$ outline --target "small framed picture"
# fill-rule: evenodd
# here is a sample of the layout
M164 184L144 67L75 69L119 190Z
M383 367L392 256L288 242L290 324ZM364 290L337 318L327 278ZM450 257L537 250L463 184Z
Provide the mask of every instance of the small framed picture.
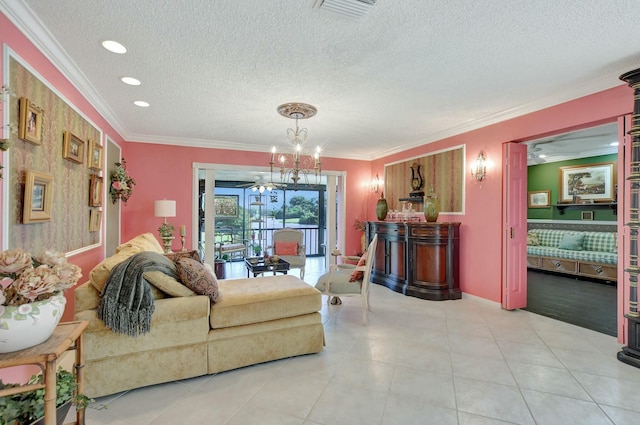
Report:
M97 209L91 209L90 212L89 231L92 232L96 232L100 231L102 215L102 211Z
M18 137L23 140L36 145L41 145L42 141L42 127L43 111L26 98L23 97L19 99L19 114Z
M89 207L98 207L102 206L102 196L103 178L96 175L91 175L90 181L89 202Z
M25 181L25 187L23 211L23 224L48 221L51 221L51 214L53 187L53 176L38 172L27 170Z
M538 191L528 191L528 208L550 208L550 190L540 190Z
M84 162L84 152L85 142L79 138L68 131L64 131L63 140L63 158L76 163L81 164Z
M99 171L102 170L102 149L103 149L101 145L97 143L92 139L90 139L89 142L88 161L88 165L90 169Z
M584 220L594 220L594 212L592 211L582 211L581 214L581 219Z

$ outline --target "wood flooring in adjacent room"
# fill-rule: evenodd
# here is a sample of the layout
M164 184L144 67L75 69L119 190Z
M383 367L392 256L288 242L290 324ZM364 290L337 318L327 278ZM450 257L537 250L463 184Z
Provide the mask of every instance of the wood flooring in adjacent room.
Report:
M617 336L617 288L614 283L595 281L579 280L574 277L536 271L528 270L527 276L528 282L527 306L525 310L569 323L612 336Z

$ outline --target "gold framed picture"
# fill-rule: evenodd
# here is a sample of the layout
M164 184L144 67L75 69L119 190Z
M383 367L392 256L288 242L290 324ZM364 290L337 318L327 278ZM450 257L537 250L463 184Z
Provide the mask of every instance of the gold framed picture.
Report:
M90 181L89 202L89 207L98 207L102 206L102 196L103 178L96 175L91 175Z
M539 190L537 191L528 191L528 208L550 208L550 190Z
M68 131L64 131L63 140L63 158L76 163L81 164L84 162L84 150L85 142L79 138Z
M92 232L96 232L100 231L101 224L102 212L101 210L93 209L90 212L89 231Z
M102 170L102 151L103 149L101 145L97 143L92 139L89 140L88 163L89 169L95 170L99 171Z
M23 212L23 224L51 221L51 211L53 195L53 176L38 172L27 170L26 173Z
M559 167L559 185L560 191L559 198L559 202L580 203L585 202L612 202L615 198L614 189L617 182L617 174L616 163L612 162L605 162L601 163L585 164L580 165Z
M43 111L26 98L22 97L19 100L19 114L18 137L23 140L36 145L41 145L42 141L42 127Z

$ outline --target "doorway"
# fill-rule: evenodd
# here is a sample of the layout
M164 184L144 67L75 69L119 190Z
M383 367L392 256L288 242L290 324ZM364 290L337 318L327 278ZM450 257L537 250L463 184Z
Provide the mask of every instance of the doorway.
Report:
M204 261L213 265L215 256L215 236L213 230L221 219L215 215L215 197L223 193L223 188L216 188L216 181L234 182L245 182L244 187L233 188L243 192L242 197L250 200L257 195L266 197L265 208L271 205L269 210L261 210L265 219L272 213L272 222L278 221L277 212L292 207L290 202L280 205L285 198L282 188L276 183L278 199L273 201L267 189L263 192L247 190L253 184L246 185L256 180L271 182L270 169L262 167L195 163L193 169L193 190L192 194L194 215L192 219L193 229L202 229L202 231L193 231L192 246L201 246ZM312 254L322 258L324 269L328 268L329 260L327 255L328 247L344 244L345 235L337 230L345 227L345 198L346 172L324 171L321 183L324 187L322 194L314 187L316 201L310 201L303 196L305 202L319 202L317 219L321 221L323 228L322 232L315 232L315 236L310 236L310 249L316 249ZM255 224L250 223L251 219L245 217L249 222L238 235L245 240L250 240L250 235L256 233ZM299 186L300 193L311 192L312 188ZM288 189L290 199L295 198L297 191ZM282 224L286 226L286 214L283 215ZM242 196L238 192L238 199Z
M598 231L617 232L619 218L604 208L583 216L577 211L566 214L554 205L563 203L559 193L559 173L560 167L578 163L593 162L618 161L618 123L603 125L523 142L527 147L527 188L529 193L548 190L551 198L549 204L539 208L527 208L525 229L538 228L583 231L593 230ZM527 296L525 310L577 325L613 336L617 336L618 300L619 295L616 285L606 281L530 269L526 272ZM547 178L538 179L541 174ZM585 315L585 311L589 311L590 315ZM617 278L622 282L622 275ZM536 167L539 172L533 172ZM511 194L505 191L507 197Z

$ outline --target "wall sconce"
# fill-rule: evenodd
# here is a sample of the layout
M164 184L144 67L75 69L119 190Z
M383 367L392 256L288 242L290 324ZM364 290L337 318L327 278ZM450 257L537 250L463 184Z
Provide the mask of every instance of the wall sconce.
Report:
M478 181L483 181L486 176L486 165L487 161L486 160L485 154L482 150L472 165L471 170L471 175Z
M173 233L174 227L167 222L167 217L176 217L176 200L168 200L156 200L154 203L154 217L163 217L165 222L157 229L164 244L164 253L171 253L171 243L174 238Z
M372 190L374 193L378 193L379 192L380 184L380 180L377 172L376 175L373 179L371 185Z

